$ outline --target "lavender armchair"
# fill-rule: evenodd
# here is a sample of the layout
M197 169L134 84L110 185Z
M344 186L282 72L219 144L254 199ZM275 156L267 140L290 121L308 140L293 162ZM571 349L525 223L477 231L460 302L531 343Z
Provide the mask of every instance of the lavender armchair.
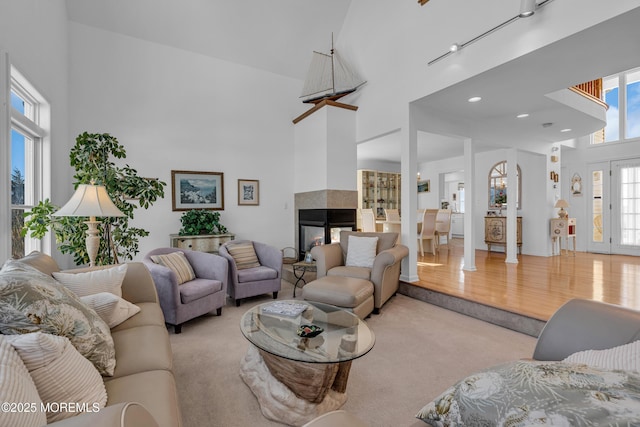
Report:
M282 270L282 260L283 256L280 250L267 244L254 241L242 240L235 240L226 243L219 247L219 255L227 259L229 264L228 294L235 300L237 306L239 306L242 299L271 292L273 293L273 299L277 299L277 295L281 288ZM251 268L239 269L234 258L229 252L228 247L235 244L242 244L245 243L252 243L259 262L260 266Z
M226 302L226 298L228 279L228 265L227 260L214 254L175 248L159 248L150 252L143 258L143 262L149 270L154 281L166 323L173 326L176 334L181 333L182 323L205 314L215 311L218 316L222 314L222 308ZM150 256L167 254L181 250L185 255L195 274L195 279L179 285L176 275L170 268L154 263Z

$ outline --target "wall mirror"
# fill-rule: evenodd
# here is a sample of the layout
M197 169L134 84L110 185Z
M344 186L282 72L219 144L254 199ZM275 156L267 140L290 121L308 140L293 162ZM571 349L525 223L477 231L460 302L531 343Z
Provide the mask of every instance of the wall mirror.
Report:
M489 201L488 205L490 209L503 209L507 207L507 189L509 181L507 174L507 161L502 161L495 164L491 169L488 177L489 185ZM517 175L514 179L510 179L511 183L515 183L517 187L516 208L521 209L521 179L520 181L521 173L520 166L517 164Z

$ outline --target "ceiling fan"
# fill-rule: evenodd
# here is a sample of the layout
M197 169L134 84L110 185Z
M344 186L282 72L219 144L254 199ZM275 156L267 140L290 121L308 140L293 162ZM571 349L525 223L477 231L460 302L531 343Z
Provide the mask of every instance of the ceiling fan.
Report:
M418 0L418 2L421 6L422 5L426 4L429 0Z

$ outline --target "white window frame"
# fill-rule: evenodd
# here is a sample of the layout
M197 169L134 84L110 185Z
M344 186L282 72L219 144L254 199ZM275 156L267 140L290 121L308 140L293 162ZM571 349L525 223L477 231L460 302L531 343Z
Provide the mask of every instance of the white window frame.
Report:
M594 147L605 145L631 141L636 141L640 140L640 137L627 138L627 102L628 98L627 93L628 75L638 72L640 72L640 68L634 68L636 69L626 70L626 71L603 78L603 81L611 78L618 77L618 128L619 126L618 133L619 137L617 140L605 141L598 143L594 143L593 133L591 139L591 146Z
M7 77L0 82L0 97L4 102L0 103L0 153L5 161L0 161L0 199L8 209L3 209L0 213L0 259L8 259L11 255L11 210L17 208L23 208L27 209L44 199L50 197L51 191L50 179L51 175L50 132L51 123L50 116L50 105L37 89L10 63L8 54L0 52L0 68L7 72L2 74ZM33 140L32 148L28 146L25 155L25 205L11 205L10 181L11 173L11 133L13 128ZM51 253L51 237L49 232L43 240L25 238L25 255L34 250L40 250L46 253ZM34 109L31 113L33 121L11 107L10 99L12 90L19 96L33 105Z

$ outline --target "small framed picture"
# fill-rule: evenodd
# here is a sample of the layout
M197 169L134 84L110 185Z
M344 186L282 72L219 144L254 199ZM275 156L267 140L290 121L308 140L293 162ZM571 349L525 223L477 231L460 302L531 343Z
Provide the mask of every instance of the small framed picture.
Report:
M255 206L259 205L259 180L238 179L238 205L246 205Z
M421 180L423 181L418 181L418 186L417 184L418 192L418 193L425 192L430 192L430 180Z
M215 172L181 171L171 170L172 180L172 211L185 211L195 209L224 210L224 196L223 173Z

